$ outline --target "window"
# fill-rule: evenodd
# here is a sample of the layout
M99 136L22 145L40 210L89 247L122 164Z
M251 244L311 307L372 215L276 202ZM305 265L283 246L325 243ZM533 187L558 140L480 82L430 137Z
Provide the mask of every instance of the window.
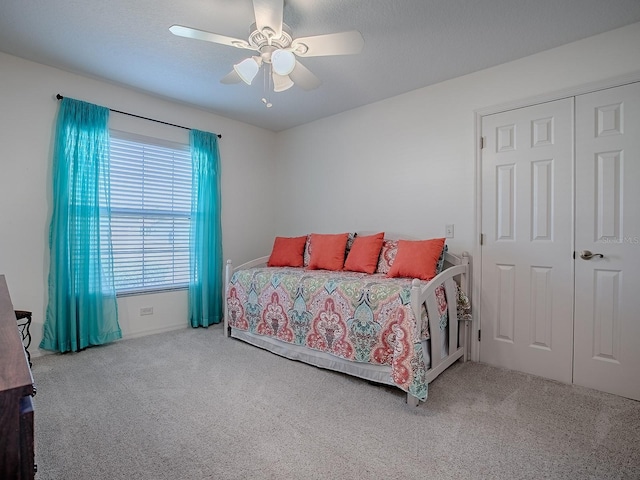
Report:
M192 170L189 146L111 130L110 163L111 235L113 250L115 286L118 294L135 293L182 288L187 288L189 280L189 240Z

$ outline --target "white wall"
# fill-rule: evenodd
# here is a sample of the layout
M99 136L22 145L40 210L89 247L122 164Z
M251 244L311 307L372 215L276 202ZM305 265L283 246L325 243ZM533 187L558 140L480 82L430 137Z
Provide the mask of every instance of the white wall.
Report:
M558 91L640 70L640 22L626 27L502 65L415 91L279 133L278 138L278 233L291 235L312 232L335 232L361 230L385 231L410 234L422 238L444 236L445 224L455 224L455 238L447 241L453 251L472 250L476 247L475 224L475 111L486 107Z
M0 53L0 200L0 273L5 274L15 308L33 311L31 354L40 355L37 347L41 339L47 298L48 252L48 232L51 207L51 172L52 140L58 103L54 98L57 93L124 111L198 129L223 134L220 144L222 180L222 219L224 256L240 263L260 255L271 246L275 232L274 225L273 194L275 133L208 113L198 109L170 102L115 85L80 76ZM128 337L187 326L187 296L185 291L119 298L120 321L124 336ZM112 126L148 135L188 141L187 131L112 113ZM154 315L141 317L138 310L144 306L154 306Z

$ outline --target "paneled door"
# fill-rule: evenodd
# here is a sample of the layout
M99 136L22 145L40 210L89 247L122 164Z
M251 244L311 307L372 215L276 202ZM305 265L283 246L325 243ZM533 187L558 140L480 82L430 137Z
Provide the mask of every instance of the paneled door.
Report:
M576 97L576 193L575 328L574 383L631 398L640 400L640 82Z
M573 99L569 98L482 117L482 135L485 141L482 153L482 289L480 297L481 324L480 361L569 383L572 379L573 311L572 187L573 143Z

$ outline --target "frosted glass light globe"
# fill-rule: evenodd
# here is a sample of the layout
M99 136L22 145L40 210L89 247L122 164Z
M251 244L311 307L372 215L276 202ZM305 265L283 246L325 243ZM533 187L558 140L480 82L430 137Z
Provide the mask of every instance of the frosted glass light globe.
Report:
M257 62L252 58L247 58L238 64L234 65L234 69L238 75L246 84L251 85L252 80L254 79L257 74L259 70L259 66Z
M288 75L292 72L295 67L296 62L295 57L293 53L287 50L278 49L274 51L271 57L272 66L275 73L279 75L284 76Z

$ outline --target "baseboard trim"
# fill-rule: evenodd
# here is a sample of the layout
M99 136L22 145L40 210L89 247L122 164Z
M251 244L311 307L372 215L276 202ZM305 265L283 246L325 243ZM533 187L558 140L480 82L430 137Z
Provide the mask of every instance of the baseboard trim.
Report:
M118 342L131 339L167 332L177 330L191 328L186 324L181 324L179 325L172 325L158 328L131 333L123 334L122 338L116 341ZM58 352L37 348L32 351L30 350L31 358L41 357L53 354L57 354Z

